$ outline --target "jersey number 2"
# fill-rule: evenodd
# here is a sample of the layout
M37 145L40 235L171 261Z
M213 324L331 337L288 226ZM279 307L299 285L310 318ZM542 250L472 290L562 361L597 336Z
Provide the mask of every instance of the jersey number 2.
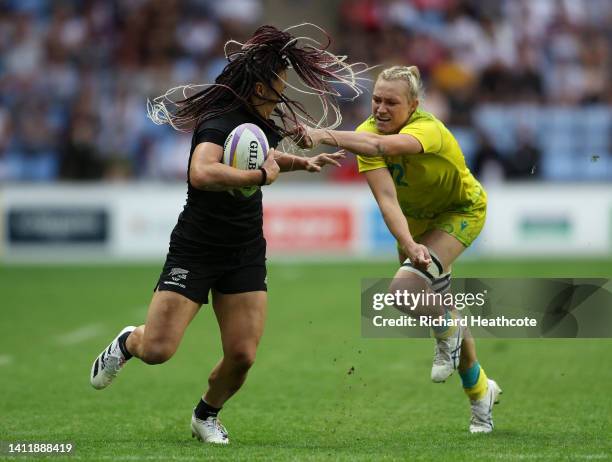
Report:
M405 172L403 166L399 164L390 164L388 167L395 184L398 186L409 186L404 180Z

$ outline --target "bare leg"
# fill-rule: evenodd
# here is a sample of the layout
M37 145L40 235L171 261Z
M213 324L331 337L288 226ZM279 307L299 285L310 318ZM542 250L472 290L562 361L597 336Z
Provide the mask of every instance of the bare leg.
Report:
M493 430L492 415L492 405L498 401L501 390L495 382L489 379L483 369L477 365L475 341L468 328L464 328L459 363L457 368L461 377L462 387L469 400L472 414L469 428L471 433L488 433ZM425 234L420 242L432 249L441 260L446 271L450 271L450 266L463 251L464 247L459 241L452 236L440 230L434 230ZM432 367L432 381L437 382L444 381L444 375L449 371L435 361ZM441 345L440 340L436 350L436 355L443 350L437 350Z
M471 368L477 360L476 352L476 348L474 339L471 335L469 328L465 327L464 330L464 337L461 345L462 345L459 365L458 369L460 373L464 372Z
M462 243L450 234L440 230L431 230L423 235L419 242L424 245L432 249L440 259L444 267L445 271L449 271L453 262L458 258L465 249ZM465 328L461 351L459 366L459 371L462 372L470 368L477 360L475 343L469 329Z
M149 364L160 364L170 359L177 349L187 327L198 311L201 305L177 293L168 291L156 291L150 304L145 325L140 326L129 335L126 342L127 349L134 356Z
M213 305L221 333L221 337L223 348L223 357L211 372L209 379L209 387L204 396L204 400L213 407L220 408L232 395L238 391L246 379L248 371L254 362L258 344L263 333L267 309L267 292L259 291L236 294L222 294L213 290Z

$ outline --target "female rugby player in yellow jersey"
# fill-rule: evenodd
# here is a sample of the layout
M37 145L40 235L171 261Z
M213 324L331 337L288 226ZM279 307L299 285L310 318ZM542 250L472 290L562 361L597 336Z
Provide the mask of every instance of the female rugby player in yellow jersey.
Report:
M484 225L487 200L485 191L466 166L459 144L444 124L432 115L419 108L420 74L416 67L395 66L382 71L375 84L372 97L372 113L355 131L309 130L301 142L302 147L313 147L320 143L343 148L358 154L359 171L364 174L390 231L397 240L399 257L402 265L395 276L396 286L416 291L444 291L450 286L450 266L476 238ZM458 368L464 388L471 402L472 416L470 427L472 433L489 432L493 429L492 408L501 391L496 383L488 378L477 361L474 340L468 333L467 328L450 326L434 329L436 349L431 375L433 382L443 382ZM428 315L456 318L456 312L439 308L434 311L429 307Z

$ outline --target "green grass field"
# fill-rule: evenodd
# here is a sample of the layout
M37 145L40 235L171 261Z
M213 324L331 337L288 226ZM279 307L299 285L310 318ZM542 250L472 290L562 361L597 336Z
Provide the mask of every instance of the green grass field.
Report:
M204 308L190 327L176 356L165 365L149 366L132 360L111 388L98 392L89 387L88 376L91 361L122 326L141 322L161 265L71 266L0 266L1 321L0 326L0 442L73 442L76 448L72 456L54 456L49 460L150 460L154 461L245 460L467 460L607 460L612 458L612 340L480 340L479 357L489 376L495 378L504 390L502 403L496 407L494 434L472 436L468 434L469 407L457 376L443 384L432 384L429 379L433 344L431 339L361 339L359 300L361 277L389 277L395 269L395 263L270 264L269 319L256 363L244 388L226 406L221 415L232 440L230 447L203 446L190 437L189 416L204 387L209 370L220 357L219 335L210 309ZM458 263L455 276L559 276L612 277L612 261L495 262Z

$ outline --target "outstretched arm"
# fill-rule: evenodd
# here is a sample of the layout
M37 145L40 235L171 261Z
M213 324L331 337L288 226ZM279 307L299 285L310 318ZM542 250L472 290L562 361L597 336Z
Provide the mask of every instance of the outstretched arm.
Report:
M340 166L339 160L345 157L345 153L341 151L330 154L323 153L313 157L302 157L272 149L268 152L268 156L273 156L280 167L281 172L285 172L301 170L312 172L319 172L323 166L328 165Z
M431 261L427 247L416 243L413 238L410 232L408 222L401 209L398 202L396 189L388 169L381 168L365 172L366 178L370 188L381 211L384 220L389 230L395 238L404 252L415 266L425 268Z
M370 157L387 156L399 156L409 154L415 154L423 152L423 147L420 141L412 135L405 134L379 135L374 133L316 129L310 129L306 131L303 127L296 131L295 138L303 148L311 148L315 147L319 144L324 144L339 147L361 155Z

